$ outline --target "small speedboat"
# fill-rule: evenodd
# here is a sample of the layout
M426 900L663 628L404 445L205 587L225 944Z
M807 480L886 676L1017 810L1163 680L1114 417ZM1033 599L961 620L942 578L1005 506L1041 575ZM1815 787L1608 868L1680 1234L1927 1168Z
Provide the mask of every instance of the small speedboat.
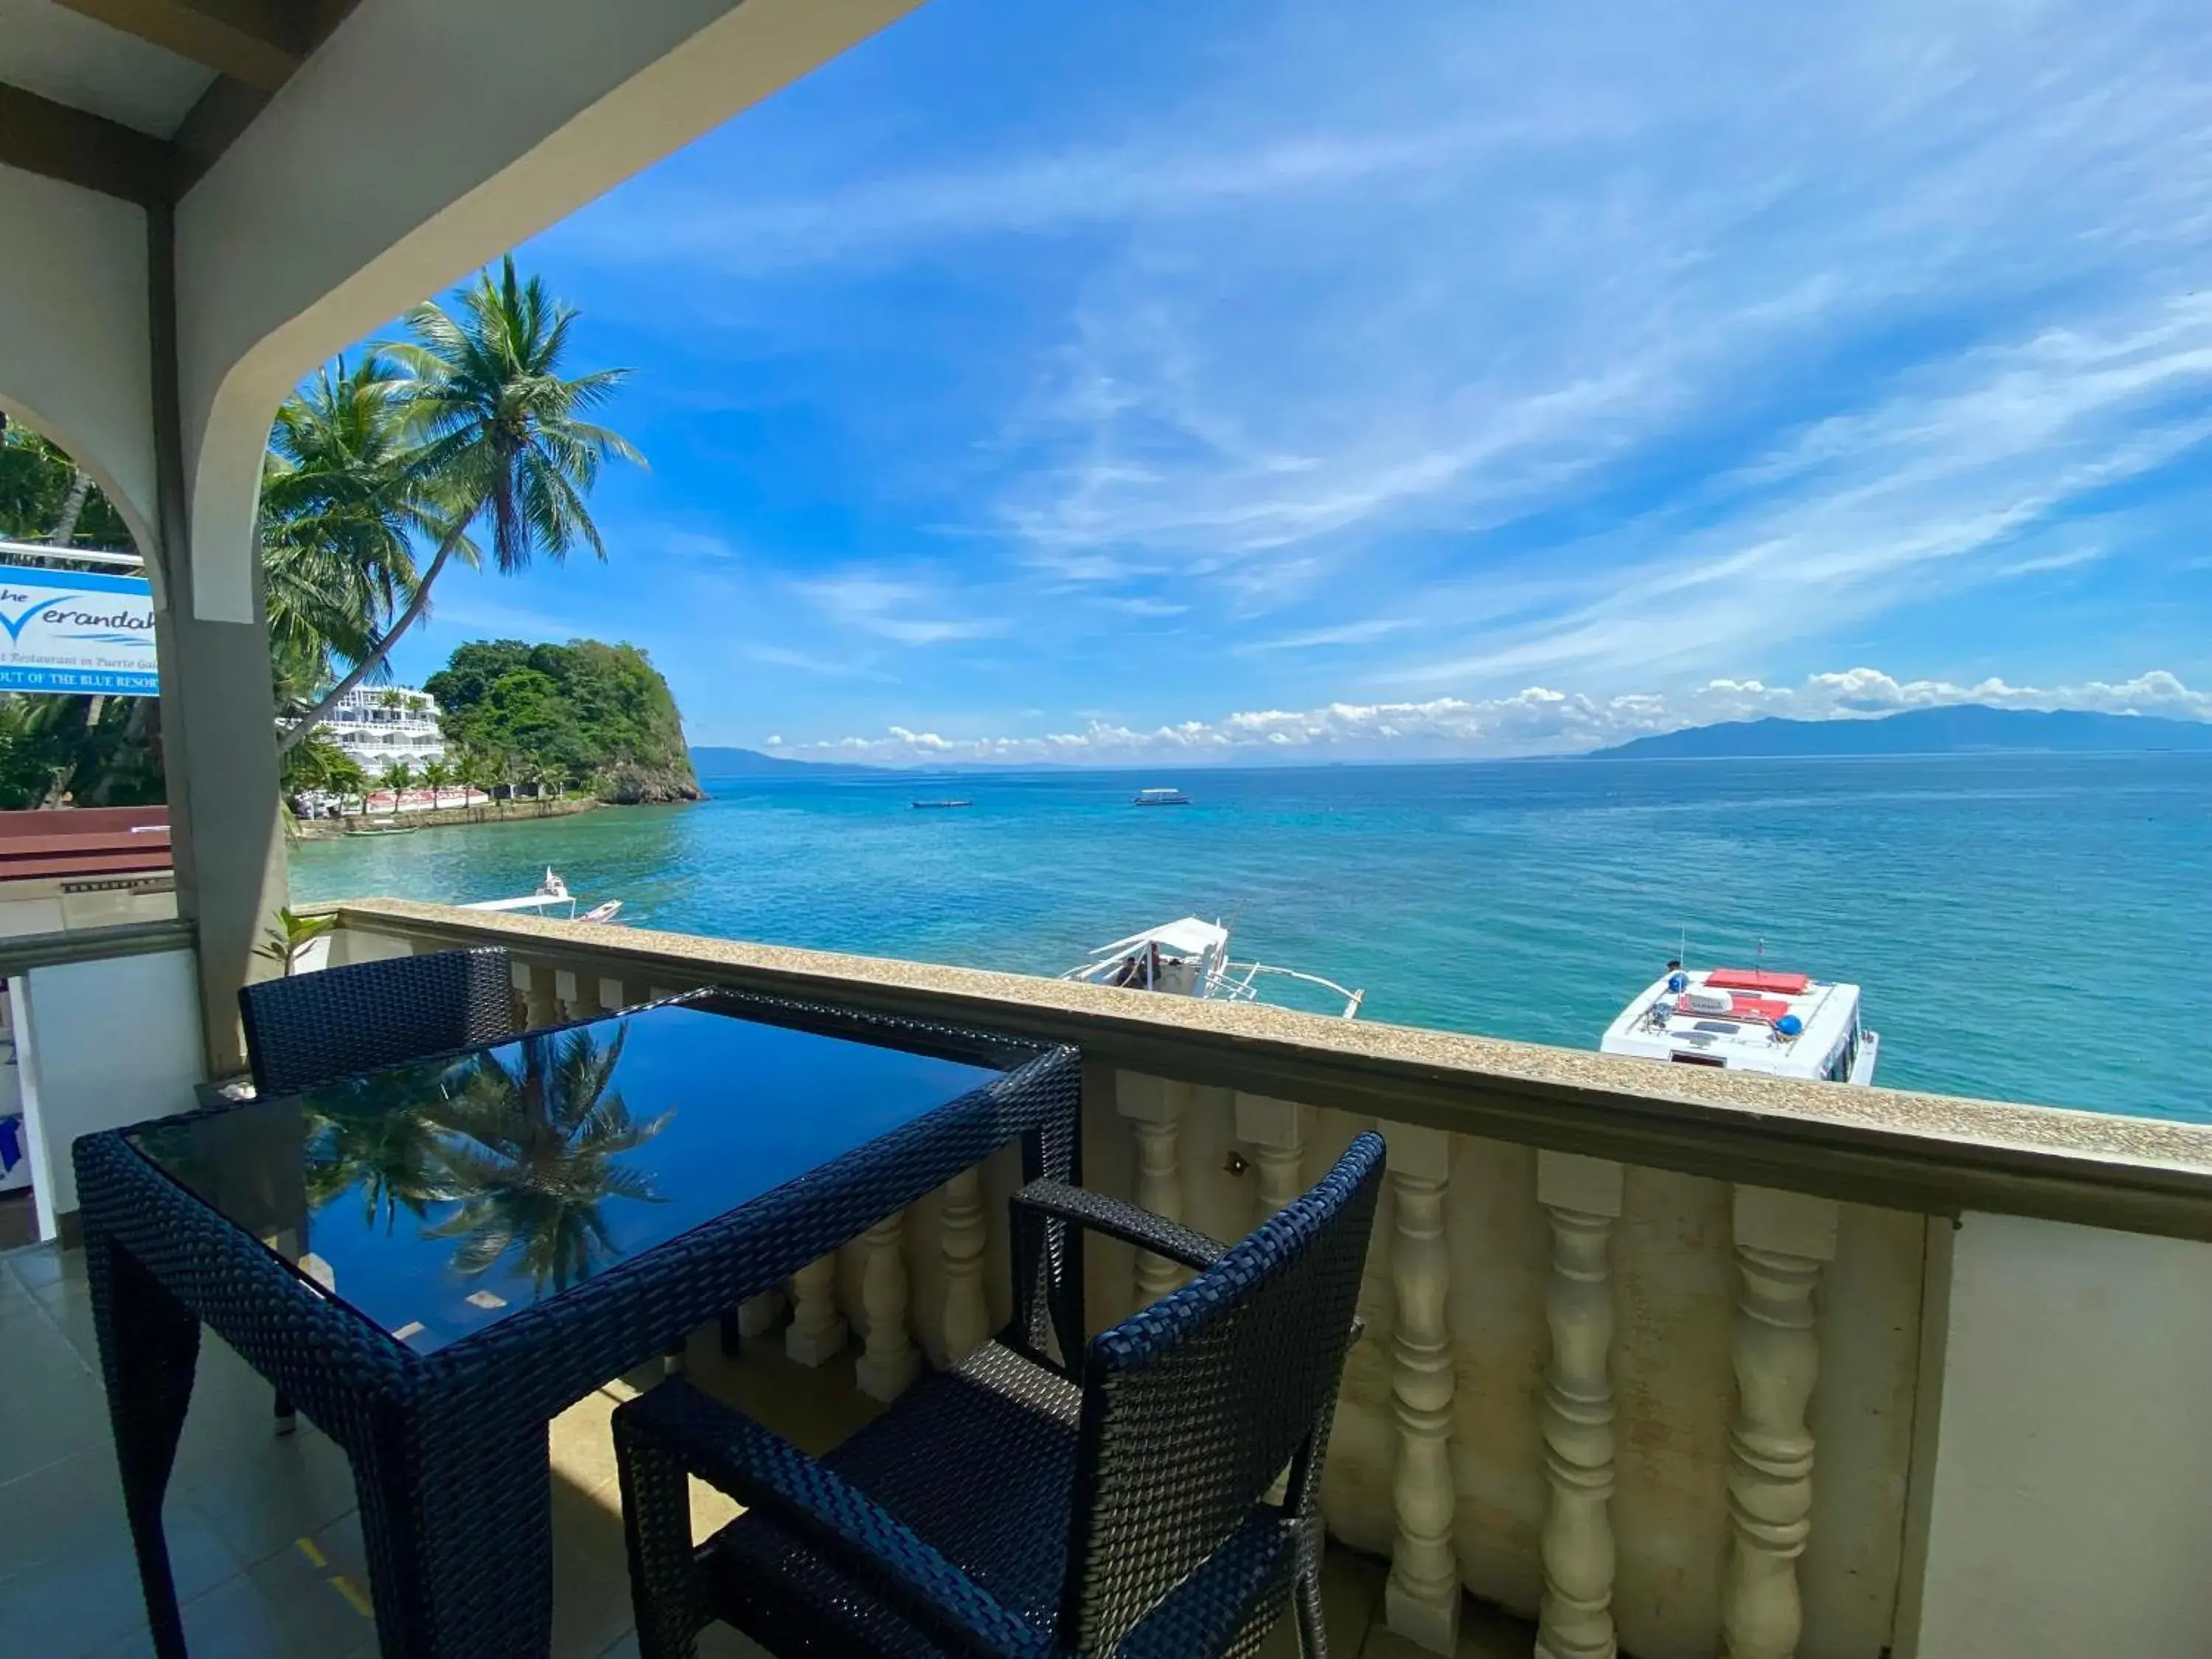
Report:
M1059 975L1063 980L1236 1002L1262 1001L1261 987L1277 981L1293 981L1313 987L1341 1002L1340 1016L1349 1020L1357 1015L1365 994L1316 975L1255 962L1234 962L1229 957L1230 931L1225 925L1188 916L1098 948L1082 963Z
M1764 967L1687 969L1679 958L1669 962L1662 977L1632 1000L1600 1040L1600 1051L1681 1064L1759 1072L1771 1075L1871 1085L1879 1049L1879 1036L1862 1024L1860 987Z
M467 902L459 908L488 912L533 912L550 919L605 923L615 921L623 907L620 899L609 900L580 911L580 902L570 891L563 879L549 866L538 889L531 894L516 897Z

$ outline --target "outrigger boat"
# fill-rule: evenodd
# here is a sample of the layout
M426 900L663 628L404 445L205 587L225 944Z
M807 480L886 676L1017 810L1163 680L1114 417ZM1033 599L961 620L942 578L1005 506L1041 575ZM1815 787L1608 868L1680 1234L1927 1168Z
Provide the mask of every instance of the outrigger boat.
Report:
M1341 1018L1356 1018L1365 994L1314 975L1255 962L1230 960L1228 927L1190 916L1142 932L1092 951L1088 961L1059 975L1064 980L1237 1002L1261 1001L1261 986L1269 976L1315 987L1342 1000Z
M1669 962L1663 975L1629 1003L1601 1039L1601 1052L1692 1065L1752 1071L1780 1076L1867 1085L1873 1081L1880 1037L1861 1024L1861 988L1855 984L1818 981L1803 973L1759 968L1686 969L1679 959Z
M533 894L515 897L470 902L459 907L488 912L514 912L534 911L550 919L604 923L614 921L622 908L622 900L609 900L579 913L580 901L572 895L563 879L549 866L538 889ZM564 906L565 915L555 915Z

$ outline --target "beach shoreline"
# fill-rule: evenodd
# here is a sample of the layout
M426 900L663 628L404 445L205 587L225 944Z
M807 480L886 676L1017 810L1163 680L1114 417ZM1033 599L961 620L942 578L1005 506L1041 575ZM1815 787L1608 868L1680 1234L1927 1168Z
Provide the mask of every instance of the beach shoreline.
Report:
M500 802L455 807L429 808L398 813L357 814L339 818L293 819L288 830L291 838L299 841L332 841L349 836L380 836L408 833L418 829L514 823L571 817L613 805L586 795L543 800Z

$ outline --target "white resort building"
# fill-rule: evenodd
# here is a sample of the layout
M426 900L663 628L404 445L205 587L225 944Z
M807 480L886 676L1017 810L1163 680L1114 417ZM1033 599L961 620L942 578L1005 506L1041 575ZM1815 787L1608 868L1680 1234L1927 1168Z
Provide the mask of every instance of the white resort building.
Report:
M412 687L359 687L345 694L331 712L323 728L346 754L374 777L396 761L404 761L417 772L424 763L444 759L445 747L436 702L429 694Z

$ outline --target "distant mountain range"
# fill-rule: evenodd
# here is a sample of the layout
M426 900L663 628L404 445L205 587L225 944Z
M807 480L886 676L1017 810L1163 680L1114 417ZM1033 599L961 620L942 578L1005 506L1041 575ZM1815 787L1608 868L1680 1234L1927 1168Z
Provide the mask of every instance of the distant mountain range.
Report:
M1731 758L1906 755L2002 751L2052 752L2111 752L2164 750L2212 752L2212 723L2078 711L2046 712L1963 705L1910 711L1878 718L1806 721L1775 718L1723 723L1644 738L1594 752L1593 758Z
M889 769L854 763L823 763L784 758L740 747L694 745L690 751L695 769L700 776L728 778L789 775L881 774Z

